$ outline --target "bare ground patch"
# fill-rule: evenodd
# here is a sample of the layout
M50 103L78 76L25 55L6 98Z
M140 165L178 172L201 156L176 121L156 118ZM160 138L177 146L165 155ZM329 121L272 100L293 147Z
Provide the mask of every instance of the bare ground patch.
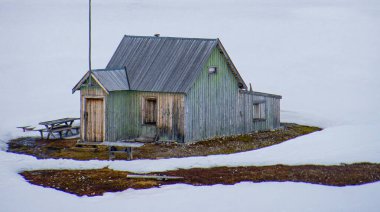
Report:
M317 131L321 128L287 123L285 123L282 130L268 131L242 135L230 136L202 141L192 144L162 143L153 143L145 144L143 147L134 149L134 159L148 159L175 158L195 156L201 156L221 154L227 154L246 151L253 150L281 143L290 139ZM96 148L80 148L75 146L77 139L51 140L42 140L31 138L21 138L10 141L8 151L16 153L32 155L38 158L64 158L80 160L89 160L93 159L104 160L109 160L107 148L99 146ZM118 154L116 158L121 160L126 159L125 154Z
M185 178L179 180L161 181L146 179L129 179L126 175L134 173L120 171L116 171L109 169L85 170L47 170L27 171L20 173L26 180L33 184L52 188L80 196L96 196L101 195L106 192L113 192L122 191L130 188L137 189L144 189L166 185L181 183L197 186L202 186L219 184L230 185L242 182L282 182L286 181L297 182L302 182L332 186L336 186L359 185L367 183L375 182L380 180L380 164L362 163L356 164L346 164L334 166L308 165L293 166L279 165L270 166L228 167L218 167L206 169L202 168L186 169L153 173L148 173L154 175L163 175L180 176Z

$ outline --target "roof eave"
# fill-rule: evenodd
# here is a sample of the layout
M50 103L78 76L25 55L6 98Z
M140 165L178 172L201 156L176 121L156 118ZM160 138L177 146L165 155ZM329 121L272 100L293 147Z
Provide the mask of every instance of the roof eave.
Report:
M90 76L90 72L88 71L82 78L75 86L72 90L72 94L74 94L76 91L80 89L80 88L83 84ZM109 94L109 92L103 85L96 77L94 74L91 74L92 77L104 91L108 94Z
M246 89L248 88L240 74L232 61L224 47L221 42L219 38L217 40L217 46L222 52L226 58L227 59L227 63L230 67L234 73L234 74L238 80L242 85L244 89Z
M73 94L78 90L79 90L82 84L86 81L89 76L89 71L86 72L86 73L81 79L74 87L72 90L72 94Z
M99 80L100 79L96 79L98 78L93 74L91 74L91 75L101 88L108 94L109 94L109 92Z
M184 93L187 94L192 87L202 71L205 65L209 59L212 53L214 48L217 47L218 43L218 39L216 39L216 43L211 47L213 48L210 48L210 50L202 63L198 68L198 72L200 72L193 78L191 84L190 82L188 86L185 90L184 88Z

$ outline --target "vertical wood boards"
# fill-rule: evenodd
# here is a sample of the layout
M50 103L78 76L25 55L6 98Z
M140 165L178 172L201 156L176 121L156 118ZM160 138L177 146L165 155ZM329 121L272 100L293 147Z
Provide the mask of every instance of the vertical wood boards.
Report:
M104 108L103 99L101 98L86 98L85 102L86 106L85 113L87 114L84 122L84 127L86 131L86 141L91 142L95 142L104 141L103 134L104 128L103 123L104 125Z
M80 136L81 140L86 141L86 131L86 126L85 119L84 115L86 111L86 102L90 99L101 99L102 101L102 105L101 107L98 102L96 105L97 108L102 111L96 112L96 116L100 116L96 120L100 120L104 123L100 123L96 126L101 127L103 127L101 131L98 127L98 131L102 133L102 137L101 141L105 139L105 112L104 114L105 106L105 102L107 98L107 93L99 86L95 84L96 85L94 85L90 87L82 86L80 92L80 103L81 107L80 114L81 124L82 126L80 130ZM88 109L95 110L94 105L92 104L91 103ZM98 136L97 139L101 136L98 132ZM92 123L94 122L89 122ZM90 132L92 131L91 129Z
M107 140L112 141L135 138L142 136L150 136L158 134L161 140L176 140L182 142L184 137L184 94L176 93L143 92L139 91L115 91L108 94L106 106L106 136ZM152 107L148 107L145 106L147 99L156 99L156 111L147 111L149 114L153 114L157 119L155 125L148 124L144 124L144 113Z
M185 137L185 141L195 141L216 136L221 136L235 134L236 130L236 104L238 101L238 90L239 92L238 82L230 69L225 58L218 48L215 48L212 53L202 72L186 96L186 113L185 124L186 128ZM216 73L209 73L208 68L211 67L217 67Z
M202 140L213 137L247 133L262 130L268 130L280 127L279 107L280 99L274 96L256 94L245 91L239 91L238 82L229 67L226 59L217 47L215 48L203 69L203 71L187 94L185 101L185 142ZM265 101L265 107L262 111L260 115L266 119L254 120L253 104L258 100ZM217 73L209 73L209 67L217 67Z
M239 94L240 104L240 109L245 115L243 123L245 127L240 127L241 131L240 133L247 133L257 131L266 130L270 130L275 129L280 127L280 98L275 96L257 94L245 91L241 91ZM260 117L255 117L254 109L255 108L251 106L258 103L255 102L266 102L264 103L260 103L261 107L266 107L264 108L260 108L261 112Z

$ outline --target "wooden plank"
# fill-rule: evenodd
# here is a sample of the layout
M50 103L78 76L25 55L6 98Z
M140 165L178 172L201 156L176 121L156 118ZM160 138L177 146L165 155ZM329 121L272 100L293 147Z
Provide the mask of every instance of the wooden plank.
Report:
M71 130L73 128L69 126L61 126L63 127L59 127L49 130L52 132L60 132L68 130Z
M31 131L36 127L26 126L20 126L22 127L17 127L15 128L19 128L23 130L23 132L30 131Z
M63 118L61 119L52 120L48 121L41 122L38 124L42 125L45 125L60 124L73 121L81 119L79 118Z
M125 147L129 147L136 148L140 147L144 145L143 143L139 143L133 142L135 143L130 142L126 143L118 142L112 142L107 141L103 142L77 142L77 145L95 146L108 146Z
M144 179L148 179L163 180L174 180L183 179L183 177L175 176L158 175L140 175L128 174L127 177L128 178Z
M124 147L140 147L144 145L143 143L139 143L133 142L135 143L130 142L126 143L122 142L114 142L104 141L106 142L102 142L101 145L111 146Z

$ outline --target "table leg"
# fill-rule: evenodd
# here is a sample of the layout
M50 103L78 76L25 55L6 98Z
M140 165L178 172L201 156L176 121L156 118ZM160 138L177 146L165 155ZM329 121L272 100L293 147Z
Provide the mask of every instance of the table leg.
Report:
M71 128L74 121L70 121L68 124L66 121L66 125L70 127ZM71 135L74 135L72 129L71 129L66 132L66 136L68 136L68 134L70 131Z
M48 133L49 131L47 138L48 140L50 137L51 136L55 138L54 133L53 135L52 129L53 129L55 125L53 123L49 128L49 125L45 125L47 129Z
M109 149L109 160L111 160L115 158L116 158L115 151L117 151L117 148L113 146L110 146Z
M54 128L49 128L48 130L49 134L48 135L48 140L51 135L53 138L57 138L56 137L53 132L52 129Z
M45 139L43 137L43 131L41 130L39 130L41 138L41 140Z
M125 151L126 151L128 156L128 160L132 160L133 158L132 147L126 147Z

